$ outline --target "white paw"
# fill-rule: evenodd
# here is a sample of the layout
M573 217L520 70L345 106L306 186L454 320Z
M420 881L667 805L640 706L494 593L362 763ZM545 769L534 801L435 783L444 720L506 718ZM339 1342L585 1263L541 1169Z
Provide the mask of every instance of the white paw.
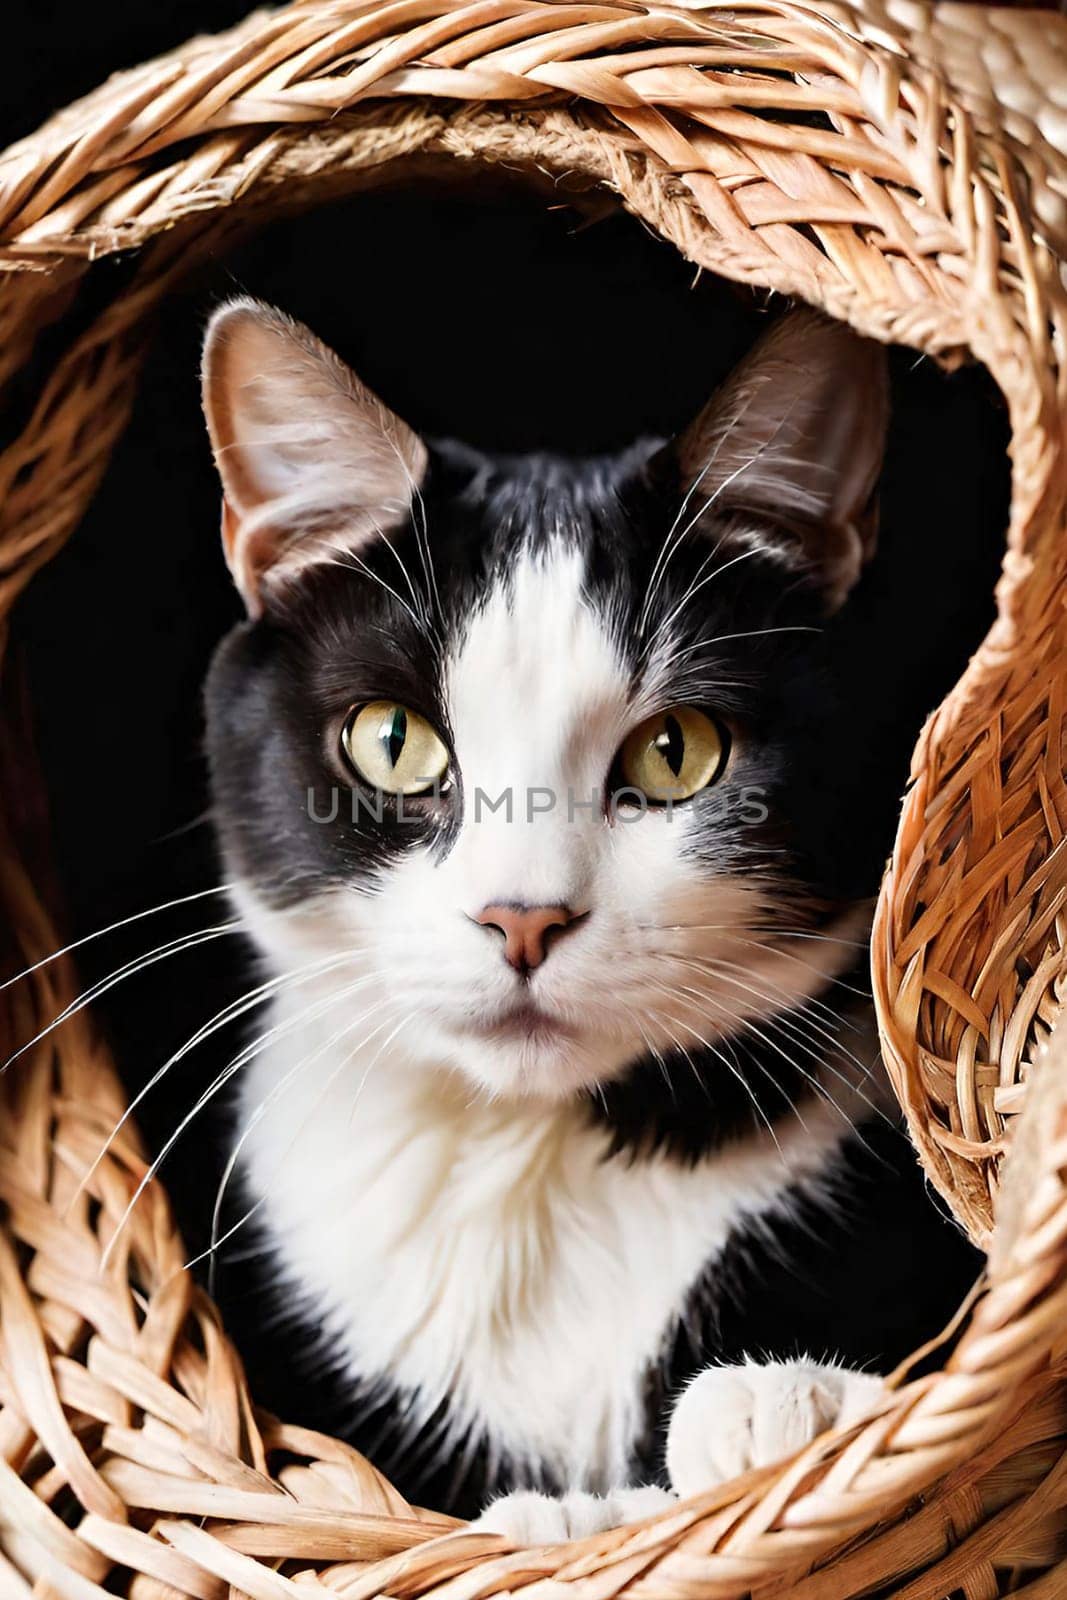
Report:
M573 1490L558 1498L533 1491L516 1491L491 1502L479 1517L470 1524L470 1531L500 1533L519 1546L538 1546L565 1542L650 1517L676 1503L676 1497L668 1491L654 1487L619 1489L604 1496Z
M672 1487L684 1498L796 1453L827 1429L847 1425L864 1414L882 1390L882 1380L876 1376L803 1360L781 1363L754 1363L707 1369L694 1378L676 1404L670 1421L667 1443L667 1466Z

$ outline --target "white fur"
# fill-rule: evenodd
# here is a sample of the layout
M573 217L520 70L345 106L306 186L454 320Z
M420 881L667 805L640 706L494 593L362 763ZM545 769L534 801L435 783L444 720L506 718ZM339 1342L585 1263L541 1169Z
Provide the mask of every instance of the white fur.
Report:
M540 1545L577 1538L660 1514L681 1498L697 1495L756 1468L767 1466L798 1453L826 1431L850 1427L875 1411L886 1392L882 1378L802 1358L789 1361L706 1368L691 1381L674 1407L667 1435L667 1465L672 1491L649 1487L615 1489L599 1495L574 1490L557 1497L520 1490L493 1500L473 1525L478 1531L502 1533L519 1545Z
M874 1408L885 1387L879 1376L802 1359L786 1362L759 1363L751 1360L739 1366L710 1368L694 1377L675 1406L667 1437L667 1466L673 1488L684 1497L797 1453L827 1429L849 1426Z
M677 1499L697 1495L756 1468L768 1466L799 1452L827 1430L850 1427L875 1411L886 1392L883 1380L873 1375L800 1358L790 1361L707 1368L691 1381L675 1406L668 1430L667 1463L672 1491L650 1486L615 1489L599 1495L575 1490L556 1497L521 1489L492 1501L472 1526L478 1531L500 1533L519 1546L537 1546L585 1537L613 1527L637 1522L669 1510Z
M606 1139L576 1107L473 1099L460 1081L389 1054L376 1063L362 1087L345 1075L329 1085L326 1054L301 1092L315 1110L294 1132L294 1110L261 1119L248 1150L252 1182L264 1198L284 1264L306 1290L357 1375L384 1374L415 1395L422 1420L447 1396L462 1424L484 1424L496 1445L510 1455L544 1459L574 1486L603 1490L624 1481L631 1444L641 1423L644 1378L690 1288L743 1218L773 1213L788 1183L817 1176L844 1130L831 1108L821 1108L779 1133L780 1154L769 1138L738 1146L692 1169L665 1159L634 1163L606 1158ZM303 1048L315 1045L322 1023L304 1035ZM280 1052L276 1068L290 1066L290 1053ZM270 1054L258 1070L273 1075Z
M618 1489L606 1495L595 1495L585 1491L571 1491L557 1497L533 1491L517 1491L494 1500L471 1526L472 1530L502 1534L518 1547L528 1548L549 1545L586 1537L610 1528L640 1521L657 1515L674 1505L676 1497L668 1491L652 1486Z
M583 593L580 558L561 544L540 557L524 557L474 616L447 667L447 701L464 798L464 827L443 860L431 849L414 851L367 896L345 888L284 914L265 908L246 887L237 896L248 925L278 972L335 957L336 970L282 994L272 1009L276 1035L243 1079L244 1171L278 1241L283 1266L358 1379L385 1377L411 1393L414 1426L447 1397L460 1428L485 1429L499 1451L541 1458L577 1488L608 1490L624 1480L631 1444L642 1419L642 1385L689 1291L743 1217L774 1216L788 1184L819 1178L847 1127L844 1117L820 1101L772 1137L753 1138L690 1170L673 1161L606 1159L606 1135L592 1127L574 1091L608 1080L649 1048L665 1052L729 1034L739 1018L791 1007L849 959L844 945L828 944L812 967L809 948L760 944L761 884L741 877L701 881L683 852L693 823L682 808L612 825L598 808L528 816L520 800L532 788L585 799L600 788L623 736L650 708L632 703L626 667ZM517 1002L524 985L503 960L500 935L470 920L483 905L502 900L562 903L591 913L533 974L525 993L570 1032L523 1039L487 1034L484 1024ZM746 988L691 965L709 955L743 963ZM517 799L512 816L472 813L477 789L493 798L509 787Z

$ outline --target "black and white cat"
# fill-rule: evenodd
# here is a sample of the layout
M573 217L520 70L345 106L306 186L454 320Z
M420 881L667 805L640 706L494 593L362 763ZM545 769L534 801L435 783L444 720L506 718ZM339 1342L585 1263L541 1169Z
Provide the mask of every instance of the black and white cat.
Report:
M863 980L868 919L886 842L875 815L864 679L837 627L874 547L888 402L882 349L805 310L781 318L681 440L596 459L496 458L421 440L305 329L260 303L238 299L215 314L205 343L203 400L224 495L224 549L249 617L219 648L206 692L216 821L240 916L263 961L271 1011L241 1078L236 1157L286 1309L351 1405L351 1435L413 1492L524 1540L557 1539L631 1518L789 1452L878 1402L881 1371L947 1316L976 1269L971 1251L929 1203L911 1151L895 1127Z

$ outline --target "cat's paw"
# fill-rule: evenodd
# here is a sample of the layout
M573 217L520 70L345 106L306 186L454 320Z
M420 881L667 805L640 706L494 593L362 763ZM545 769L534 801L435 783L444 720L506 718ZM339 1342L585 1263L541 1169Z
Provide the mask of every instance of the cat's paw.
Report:
M519 1546L537 1546L560 1543L580 1538L652 1516L676 1503L676 1497L666 1490L650 1486L620 1489L603 1496L574 1490L557 1497L533 1491L516 1491L494 1500L470 1526L470 1531L500 1533Z
M682 1498L701 1492L748 1471L792 1455L827 1429L850 1424L872 1405L884 1385L877 1376L804 1360L708 1368L693 1379L675 1406L668 1430L667 1465L672 1486Z

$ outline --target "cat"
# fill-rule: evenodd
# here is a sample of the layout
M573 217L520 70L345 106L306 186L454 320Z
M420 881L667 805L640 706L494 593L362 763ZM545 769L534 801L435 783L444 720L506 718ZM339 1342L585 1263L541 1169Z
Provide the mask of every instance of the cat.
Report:
M880 1404L887 1366L946 1321L977 1270L977 1256L932 1203L894 1113L865 982L869 919L911 734L871 701L861 634L844 623L878 545L878 489L890 407L883 349L803 307L782 314L683 435L594 458L488 456L457 442L423 441L305 328L247 297L215 311L204 342L202 398L223 494L223 549L248 617L220 644L205 687L213 814L237 912L260 959L270 1018L244 1052L232 1156L296 1365L340 1397L333 1421L412 1493L521 1541L542 1543L630 1520L788 1453Z

